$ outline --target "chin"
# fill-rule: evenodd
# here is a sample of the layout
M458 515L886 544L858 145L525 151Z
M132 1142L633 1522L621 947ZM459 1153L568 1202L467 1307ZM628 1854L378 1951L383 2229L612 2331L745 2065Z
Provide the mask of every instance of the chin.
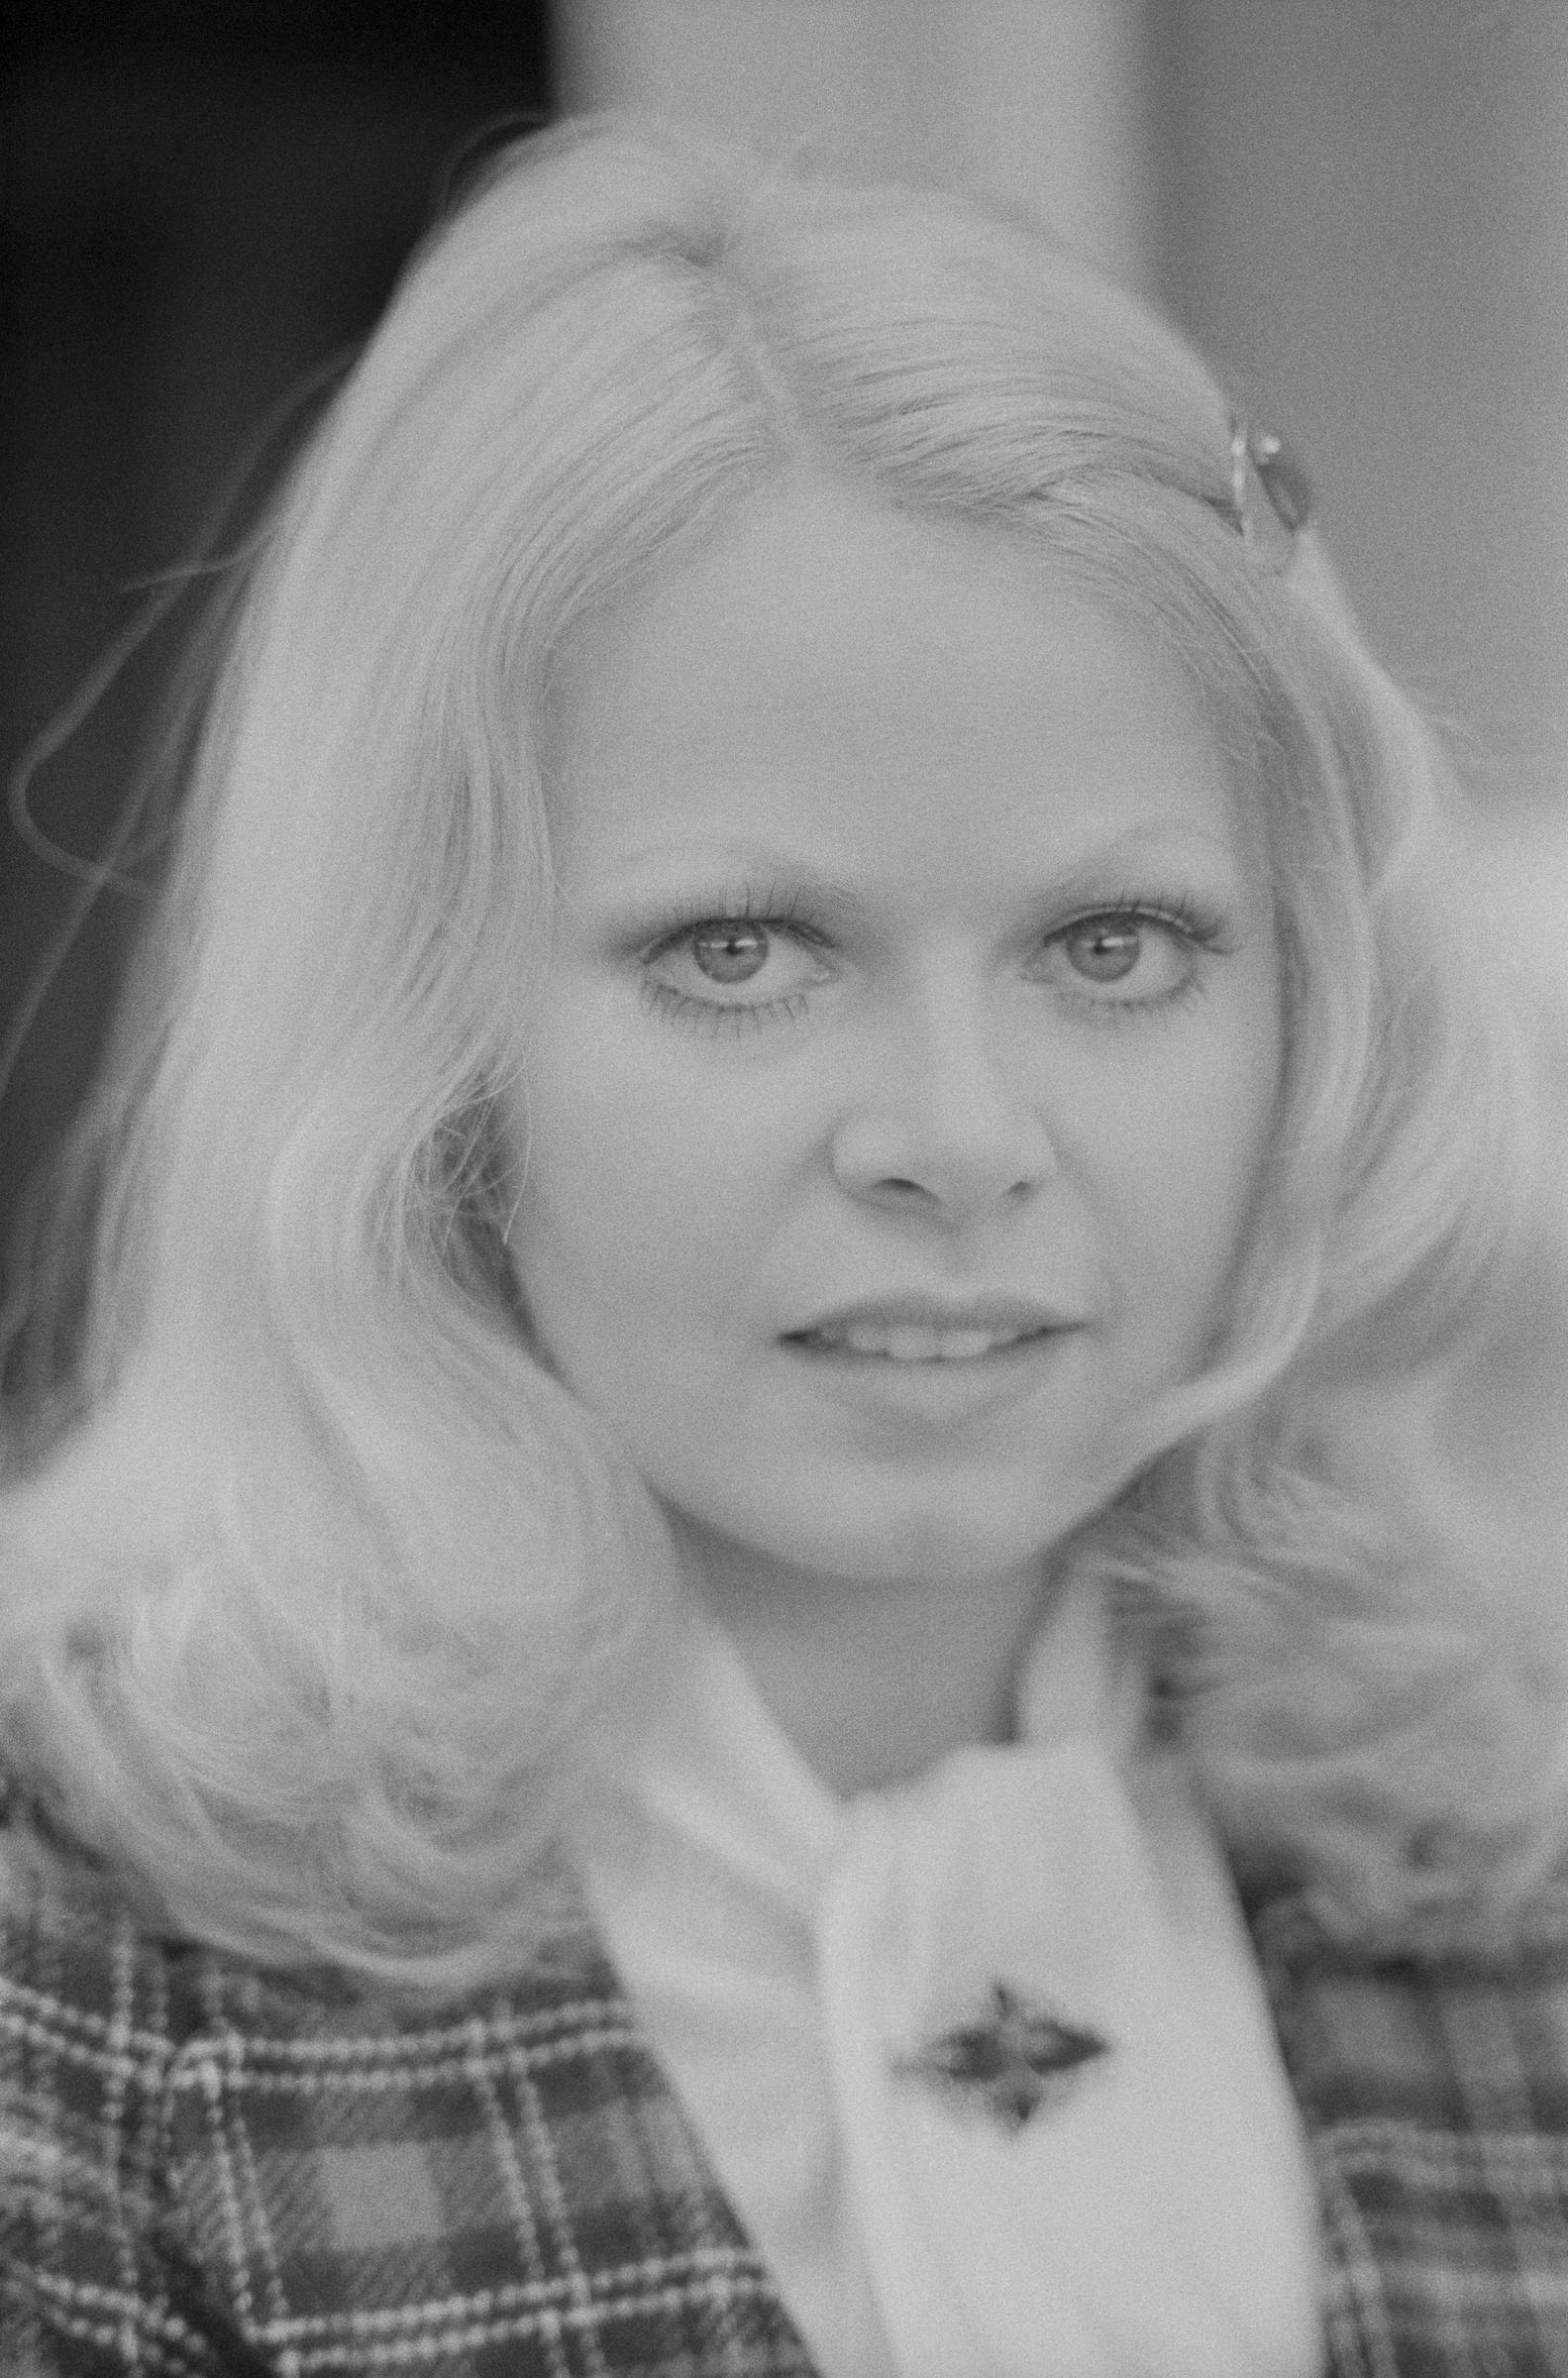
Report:
M803 1491L793 1509L767 1531L768 1549L792 1566L870 1584L975 1582L1040 1561L1103 1501L1103 1496L1065 1497L1043 1508L1037 1494L1008 1498L991 1482L968 1487L950 1480L934 1480L918 1487L835 1497ZM810 1526L800 1526L803 1511L812 1513Z

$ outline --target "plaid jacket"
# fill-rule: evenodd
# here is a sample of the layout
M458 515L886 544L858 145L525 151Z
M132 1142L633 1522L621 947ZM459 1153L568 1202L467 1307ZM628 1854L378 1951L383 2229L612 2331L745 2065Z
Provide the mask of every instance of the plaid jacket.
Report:
M261 1974L213 1952L151 1940L87 1875L18 1872L0 1903L0 2370L6 2378L809 2378L811 2364L764 2265L734 2217L610 1968L585 1933L508 1991L428 2013L374 2011L333 1985ZM1254 1934L1316 2165L1324 2234L1326 2367L1338 2378L1529 2378L1568 2372L1568 1979L1358 1968L1335 1956L1297 1906L1276 1900Z

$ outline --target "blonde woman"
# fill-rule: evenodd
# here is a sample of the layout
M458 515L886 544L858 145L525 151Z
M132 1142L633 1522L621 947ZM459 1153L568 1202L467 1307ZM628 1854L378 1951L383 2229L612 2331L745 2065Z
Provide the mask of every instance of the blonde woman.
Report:
M50 1314L0 1525L0 1741L10 1787L0 1996L0 2246L7 2372L924 2378L1568 2369L1568 2064L1563 2055L1563 1665L1546 1598L1447 1520L1413 1432L1370 1461L1365 1420L1475 1343L1521 1208L1521 1077L1493 966L1470 944L1442 765L1346 617L1287 460L1170 332L1025 227L927 194L844 188L648 126L571 126L508 155L432 239L283 491L236 611L189 776L180 843L57 1204L69 1328Z

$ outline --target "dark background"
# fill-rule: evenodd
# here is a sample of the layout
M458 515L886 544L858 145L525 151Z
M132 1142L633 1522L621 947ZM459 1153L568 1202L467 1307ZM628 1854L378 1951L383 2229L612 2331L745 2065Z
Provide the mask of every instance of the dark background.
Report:
M3 31L3 314L0 318L0 447L6 475L0 573L0 758L8 771L146 604L137 582L185 559L234 461L274 408L287 420L290 393L372 327L401 263L467 149L509 122L540 121L552 106L551 45L545 0L444 0L442 5L261 0L15 0L0 8ZM0 1100L0 1243L8 1236L21 1184L66 1120L87 1079L137 903L112 891L97 899L27 1032ZM186 596L33 783L28 805L46 834L78 854L100 852L149 735L149 720L195 610ZM0 823L0 1034L19 1015L67 918L77 886ZM257 463L261 481L288 443L284 422Z

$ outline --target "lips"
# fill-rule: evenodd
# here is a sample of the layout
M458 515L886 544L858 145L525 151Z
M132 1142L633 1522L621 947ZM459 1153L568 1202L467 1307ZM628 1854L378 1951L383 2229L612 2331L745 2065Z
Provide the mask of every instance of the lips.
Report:
M1050 1334L1082 1326L1081 1315L1010 1296L987 1296L952 1305L927 1298L906 1298L863 1304L826 1314L805 1329L786 1334L785 1342L802 1350L877 1358L901 1363L974 1362Z
M977 1328L951 1328L910 1324L889 1325L860 1322L798 1334L792 1343L829 1350L839 1348L853 1353L904 1361L953 1361L977 1359L1041 1333L1034 1331L999 1332Z

